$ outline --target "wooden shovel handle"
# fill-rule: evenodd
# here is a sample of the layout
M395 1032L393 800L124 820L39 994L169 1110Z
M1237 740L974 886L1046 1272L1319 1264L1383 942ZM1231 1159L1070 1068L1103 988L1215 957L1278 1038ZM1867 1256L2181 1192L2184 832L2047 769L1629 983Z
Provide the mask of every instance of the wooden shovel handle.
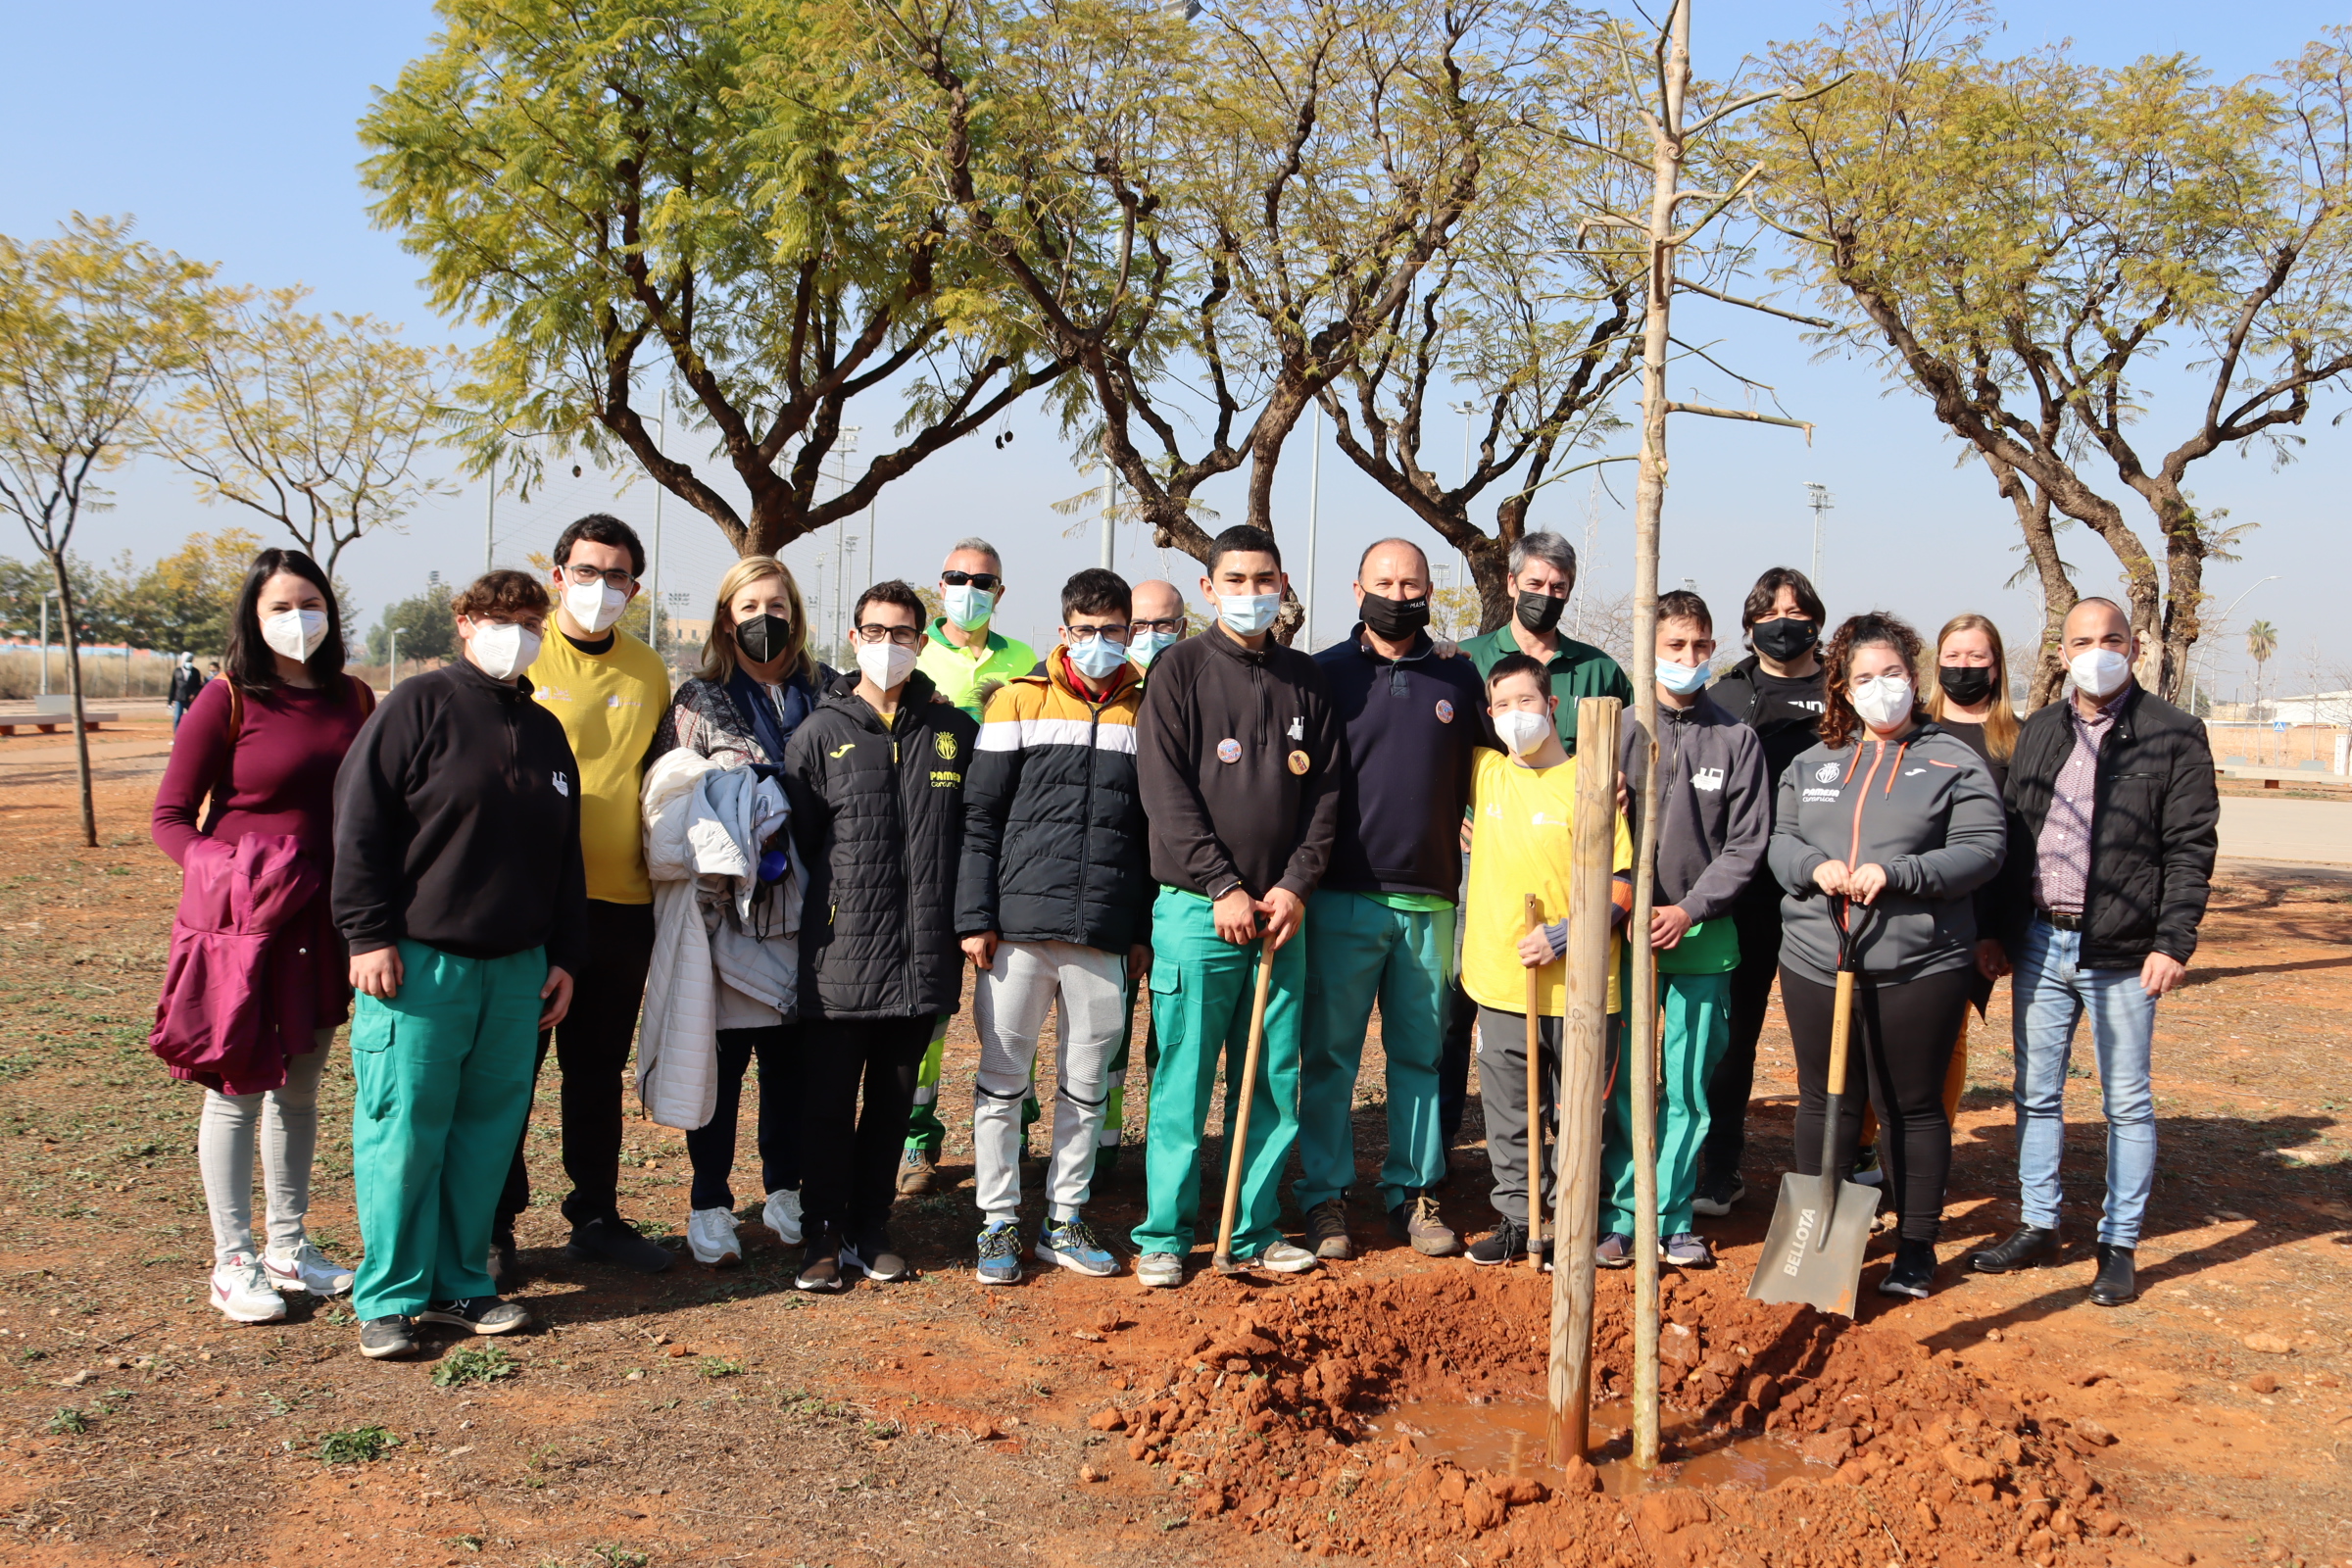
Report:
M1229 1148L1227 1178L1222 1200L1218 1240L1211 1265L1220 1272L1233 1272L1232 1241L1245 1162L1251 1104L1257 1079L1273 958L1271 950L1261 936L1249 1035L1240 1084L1228 1083L1227 1105Z

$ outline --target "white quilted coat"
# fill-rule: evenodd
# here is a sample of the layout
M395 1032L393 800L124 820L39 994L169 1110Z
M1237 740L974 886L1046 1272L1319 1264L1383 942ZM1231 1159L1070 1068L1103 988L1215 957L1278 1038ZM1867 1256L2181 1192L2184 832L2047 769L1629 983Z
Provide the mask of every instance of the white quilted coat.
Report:
M804 871L797 861L781 892L778 927L758 941L745 927L757 887L757 846L782 815L782 797L772 784L758 783L749 769L724 769L689 749L664 754L647 772L642 799L656 929L638 1046L638 1090L646 1116L660 1124L690 1131L707 1125L715 1109L718 1029L792 1016L797 1009L797 932Z

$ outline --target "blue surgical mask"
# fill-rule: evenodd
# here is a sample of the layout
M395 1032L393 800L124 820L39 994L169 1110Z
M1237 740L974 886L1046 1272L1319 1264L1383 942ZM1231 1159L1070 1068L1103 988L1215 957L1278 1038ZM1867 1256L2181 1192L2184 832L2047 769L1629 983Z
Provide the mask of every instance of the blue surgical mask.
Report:
M1178 639L1177 633L1158 631L1137 633L1132 639L1126 653L1140 669L1147 669L1157 653L1174 644Z
M1690 696L1705 686L1710 672L1707 665L1686 665L1674 662L1661 662L1656 666L1656 680L1669 692L1678 696Z
M1070 647L1068 651L1073 666L1090 681L1101 683L1112 675L1126 660L1127 648L1099 635L1087 642Z
M968 631L986 624L993 614L995 595L991 592L967 584L947 586L944 590L943 605L946 617L959 628Z
M1274 624L1280 610L1281 596L1277 594L1240 595L1218 598L1219 614L1226 626L1236 634L1244 637L1254 636L1266 631Z

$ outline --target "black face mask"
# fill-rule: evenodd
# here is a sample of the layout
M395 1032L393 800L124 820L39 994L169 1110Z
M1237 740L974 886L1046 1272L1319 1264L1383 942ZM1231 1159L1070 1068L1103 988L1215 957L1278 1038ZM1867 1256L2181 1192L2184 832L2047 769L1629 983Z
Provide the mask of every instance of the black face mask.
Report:
M1750 630L1751 642L1758 652L1781 662L1789 662L1801 658L1818 643L1819 627L1811 620L1784 617L1755 623Z
M1994 670L1988 666L1938 666L1938 680L1943 692L1948 699L1963 706L1974 707L1989 696L1993 689Z
M1394 641L1408 638L1428 624L1431 614L1431 600L1426 596L1416 599L1393 599L1366 592L1359 606L1359 614L1366 627L1377 636Z
M1547 634L1559 623L1567 599L1522 592L1516 595L1515 615L1520 625L1537 634Z
M791 647L792 625L788 619L767 613L763 613L738 622L734 628L737 645L747 659L755 662L764 663L784 653Z

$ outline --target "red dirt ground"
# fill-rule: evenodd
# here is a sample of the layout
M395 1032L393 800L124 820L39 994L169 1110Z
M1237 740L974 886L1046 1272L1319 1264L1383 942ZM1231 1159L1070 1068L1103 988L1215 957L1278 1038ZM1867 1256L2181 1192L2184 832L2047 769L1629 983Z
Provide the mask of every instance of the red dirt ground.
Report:
M299 1303L283 1324L234 1330L203 1304L209 1239L191 1158L194 1102L143 1050L177 879L143 833L157 755L106 760L99 851L71 844L70 772L54 736L0 741L0 993L12 1027L0 1056L0 1563L661 1565L1040 1562L1248 1565L1330 1552L1385 1563L1764 1564L2352 1562L2345 1106L2352 1105L2352 880L2225 877L2190 984L2160 1016L2163 1158L2136 1303L2109 1312L2086 1306L2087 1247L2055 1270L1991 1280L1955 1264L2016 1220L2008 1138L2005 991L1978 1034L1935 1298L1899 1304L1867 1292L1859 1325L1743 1301L1791 1115L1785 1038L1768 1031L1746 1204L1718 1224L1724 1266L1671 1280L1672 1405L1700 1451L1748 1426L1791 1475L1767 1489L1660 1487L1642 1496L1579 1493L1532 1463L1524 1477L1456 1470L1381 1412L1394 1400L1534 1397L1549 1284L1525 1272L1421 1258L1388 1242L1368 1201L1354 1215L1363 1258L1294 1282L1195 1279L1173 1294L1061 1274L997 1292L973 1284L967 1139L950 1142L951 1191L901 1204L898 1229L919 1278L818 1301L789 1290L791 1262L745 1205L746 1266L644 1278L562 1260L562 1223L545 1207L524 1216L525 1295L546 1326L485 1368L448 1344L405 1366L363 1362L346 1307ZM673 1245L686 1210L680 1135L633 1122L623 1204ZM356 1253L348 1182L348 1073L331 1071L313 1230ZM2070 1085L2069 1193L2095 1202L2101 1159L2094 1079ZM1444 1204L1467 1235L1485 1227L1483 1157L1466 1144ZM1131 1147L1092 1209L1112 1235L1136 1218L1140 1160ZM1625 1281L1602 1280L1598 1361L1623 1383ZM373 1460L327 1463L324 1440L374 1426L396 1442ZM957 1025L943 1107L966 1105L972 1037ZM551 1081L531 1144L543 1190L556 1173ZM1378 1157L1378 1077L1358 1094L1359 1156ZM758 1192L749 1147L737 1191Z

